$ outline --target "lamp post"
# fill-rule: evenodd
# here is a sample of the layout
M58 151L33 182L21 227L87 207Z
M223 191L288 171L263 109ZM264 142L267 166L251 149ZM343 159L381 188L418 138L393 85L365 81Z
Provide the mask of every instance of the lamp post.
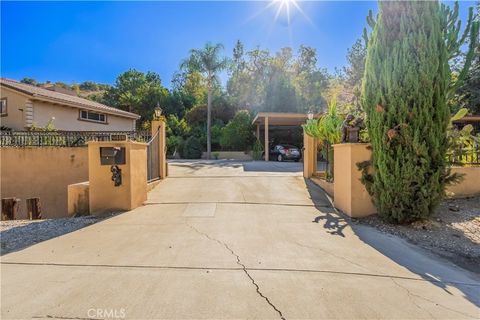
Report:
M156 120L160 120L161 114L162 114L162 110L160 106L159 105L158 103L157 106L154 110L155 121Z

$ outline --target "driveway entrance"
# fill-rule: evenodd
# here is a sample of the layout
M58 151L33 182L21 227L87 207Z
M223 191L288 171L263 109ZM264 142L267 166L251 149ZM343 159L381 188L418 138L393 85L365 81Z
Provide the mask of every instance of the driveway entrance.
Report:
M399 239L356 224L334 211L329 200L321 190L303 179L301 173L292 169L295 164L287 163L284 172L266 171L267 167L237 162L192 161L169 163L170 176L150 192L146 205L83 229L2 257L2 318L107 318L98 316L98 310L114 311L128 318L229 319L416 318L477 318L480 285L478 277L416 248Z

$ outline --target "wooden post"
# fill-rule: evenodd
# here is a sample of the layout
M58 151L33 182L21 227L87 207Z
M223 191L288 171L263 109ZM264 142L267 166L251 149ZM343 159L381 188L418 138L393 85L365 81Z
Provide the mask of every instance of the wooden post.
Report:
M256 138L259 139L260 139L260 124L257 124L256 127Z
M1 212L2 210L1 219L2 221L7 220L15 220L18 210L20 199L14 198L5 198L1 200L1 206L2 204Z
M270 149L269 144L269 118L267 117L265 117L265 138L265 144L264 148L265 152L265 161L269 161L269 153Z
M41 213L40 198L28 198L30 199L26 199L27 208L28 216L29 220L34 220L41 219Z

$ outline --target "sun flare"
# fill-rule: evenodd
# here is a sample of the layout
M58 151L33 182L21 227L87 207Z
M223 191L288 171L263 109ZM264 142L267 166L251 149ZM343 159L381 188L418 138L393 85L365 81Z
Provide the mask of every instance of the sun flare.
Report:
M275 21L276 21L280 20L278 19L283 16L287 20L287 24L290 26L294 12L297 11L303 16L310 22L311 22L299 5L297 0L272 0L272 1L269 6L273 5L277 6L276 12L275 15Z

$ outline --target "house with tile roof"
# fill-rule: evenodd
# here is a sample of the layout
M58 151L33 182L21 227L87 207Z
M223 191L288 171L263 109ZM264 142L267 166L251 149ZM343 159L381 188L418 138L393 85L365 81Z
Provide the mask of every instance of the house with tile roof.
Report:
M53 118L53 124L57 130L74 131L135 131L136 122L140 117L139 115L112 107L76 96L54 91L8 79L0 78L0 118L1 126L9 128L16 131L27 130L33 126L38 127L45 127Z

